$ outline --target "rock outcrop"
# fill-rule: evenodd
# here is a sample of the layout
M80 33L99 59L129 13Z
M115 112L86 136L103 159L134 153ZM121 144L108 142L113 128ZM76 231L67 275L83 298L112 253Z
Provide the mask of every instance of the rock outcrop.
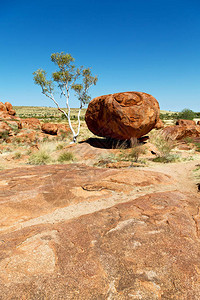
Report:
M123 140L134 138L139 138L146 134L154 128L160 122L159 115L160 110L159 105L156 99L152 96L148 94L140 92L125 92L123 93L119 93L101 96L93 99L89 104L86 112L85 119L88 127L90 131L99 136L104 137L113 138Z
M42 131L48 134L55 135L68 134L69 132L69 128L64 124L47 123L43 123L41 127Z
M199 250L200 246L199 227L199 198L192 194L180 192L173 186L174 182L170 177L161 173L133 169L121 170L90 168L83 165L67 165L58 165L0 171L0 218L1 222L0 241L0 290L2 299L80 299L200 299L200 291L199 284L200 278L200 259Z
M168 126L163 129L164 136L165 135L168 139L177 140L181 140L186 138L189 137L193 138L200 137L200 128L198 125L194 125L190 124L188 125L184 124L186 125L182 125Z
M13 116L16 114L15 110L13 108L12 104L8 102L7 103L6 101L4 105L1 101L0 104L0 118L2 113L3 113Z
M35 129L39 129L41 128L41 124L39 120L36 118L25 118L27 119L22 119L22 127L25 128Z
M16 113L12 106L9 102L6 102L4 105L1 101L0 104L0 137L2 137L6 135L14 135L14 131L15 133L17 130L22 128L21 119L15 116Z
M190 125L195 126L196 124L197 123L193 120L178 119L176 122L176 125L179 125L184 126L182 125L188 126L192 126Z
M0 139L3 138L7 142L12 142L12 137L17 136L21 141L26 142L26 137L28 142L33 141L37 138L42 139L45 137L44 134L55 135L64 137L68 135L70 130L69 130L68 126L64 124L45 123L41 124L38 118L30 118L22 119L16 116L16 113L11 103L7 102L4 103L0 102Z

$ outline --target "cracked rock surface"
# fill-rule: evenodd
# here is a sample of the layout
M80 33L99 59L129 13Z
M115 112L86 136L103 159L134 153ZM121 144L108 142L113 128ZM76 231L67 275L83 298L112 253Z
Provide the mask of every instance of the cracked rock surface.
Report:
M187 193L186 185L182 190L178 177L178 167L175 173L176 177L170 176L166 166L166 172L138 169L104 169L89 167L84 165L72 164L21 168L3 171L0 175L0 299L136 299L200 299L200 199L198 191L192 189L192 183L187 184L190 188Z

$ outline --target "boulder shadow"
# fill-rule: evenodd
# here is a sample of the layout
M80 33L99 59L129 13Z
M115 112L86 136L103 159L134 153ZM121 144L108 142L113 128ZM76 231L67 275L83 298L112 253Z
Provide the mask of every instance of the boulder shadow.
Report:
M79 142L79 144L83 143L87 143L93 147L97 148L106 149L124 149L133 148L134 146L135 145L142 144L147 140L150 138L147 136L143 136L145 137L138 138L134 138L127 140L121 140L109 138L89 138L86 140Z

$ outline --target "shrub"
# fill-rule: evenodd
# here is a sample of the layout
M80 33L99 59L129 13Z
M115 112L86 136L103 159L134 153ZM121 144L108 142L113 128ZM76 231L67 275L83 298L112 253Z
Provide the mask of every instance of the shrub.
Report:
M9 137L9 131L7 130L4 131L0 133L0 139L1 137L2 142L7 140Z
M200 152L200 143L198 141L196 144L195 142L196 150L196 151Z
M194 142L194 139L190 137L187 137L183 140L188 144L190 144Z
M179 159L180 157L177 155L171 154L172 149L176 146L175 142L171 140L166 138L161 132L155 132L155 131L150 134L150 139L151 143L155 145L159 152L159 153L156 158L153 159L153 161L158 162L168 163L169 162L173 162Z
M58 158L58 162L63 163L61 162L72 161L74 160L74 156L72 152L63 152L63 154L62 152Z
M15 153L13 158L16 159L20 159L22 155L20 152L17 152Z
M46 151L42 150L40 150L37 152L32 154L29 158L28 163L32 165L41 165L49 163L51 160L49 155Z
M178 119L182 119L193 120L195 118L196 114L196 113L189 109L183 109L178 115Z
M62 143L58 144L56 147L56 150L60 150L64 148L64 144L60 144Z
M154 162L168 163L173 162L180 161L180 156L176 154L167 154L169 155L162 156L158 156L153 159Z

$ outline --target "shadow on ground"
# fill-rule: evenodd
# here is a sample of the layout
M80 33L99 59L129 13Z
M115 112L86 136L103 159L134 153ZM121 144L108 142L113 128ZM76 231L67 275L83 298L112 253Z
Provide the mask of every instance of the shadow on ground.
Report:
M144 143L149 137L147 136L145 136L138 139L122 140L113 139L109 138L90 138L86 140L79 142L79 144L83 143L87 143L96 148L109 149L118 149L122 148L126 149L127 148L131 148L135 146L133 145L139 145L137 144Z

